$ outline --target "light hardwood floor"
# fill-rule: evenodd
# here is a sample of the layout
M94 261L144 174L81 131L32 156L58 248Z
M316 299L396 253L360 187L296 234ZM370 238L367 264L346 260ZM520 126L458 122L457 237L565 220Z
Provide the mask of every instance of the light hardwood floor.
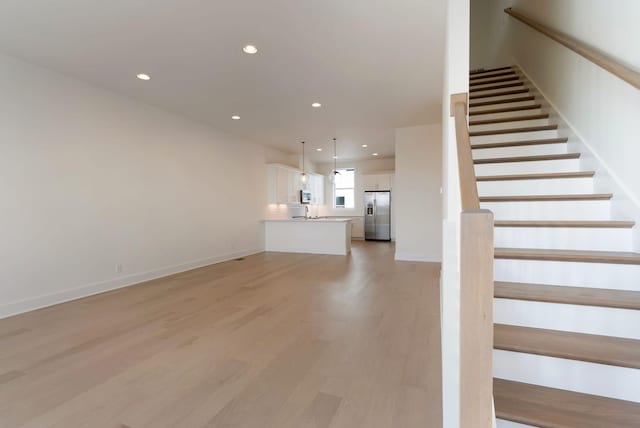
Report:
M120 428L163 427L383 428L441 427L441 405L439 305L439 264L393 262L393 244L356 242L350 257L267 253L182 273L143 284L0 320L0 427Z

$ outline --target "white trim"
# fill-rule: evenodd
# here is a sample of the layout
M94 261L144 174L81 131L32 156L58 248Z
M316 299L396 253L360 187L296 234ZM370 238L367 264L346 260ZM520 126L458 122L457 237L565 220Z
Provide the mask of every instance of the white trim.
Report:
M396 252L395 255L395 261L409 261L426 262L441 263L442 259L435 259L424 254L418 253Z
M287 253L292 253L313 254L336 255L344 256L349 255L350 251L345 252L345 251L318 250L315 250L304 247L303 248L299 247L286 247L284 248L276 248L278 249L267 248L264 252Z
M264 249L248 249L246 250L187 262L157 269L84 285L62 291L0 305L0 319L34 310L43 308L126 287L137 285L155 279L164 277L182 272L255 254L264 252Z

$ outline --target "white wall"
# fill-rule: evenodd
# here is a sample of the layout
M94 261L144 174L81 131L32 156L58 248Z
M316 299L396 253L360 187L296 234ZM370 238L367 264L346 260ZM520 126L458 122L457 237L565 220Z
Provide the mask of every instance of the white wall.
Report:
M447 14L447 37L445 55L445 66L443 96L443 236L443 257L441 281L441 321L443 412L443 428L459 427L460 401L460 378L459 374L460 356L460 322L459 222L461 206L454 121L450 116L450 95L468 92L469 52L469 0L449 0Z
M206 126L8 57L0 56L0 211L1 215L0 276L0 317L242 255L261 251L263 247L262 219L266 205L266 156L276 159L277 153L221 134Z
M617 206L623 215L632 216L640 209L640 172L636 160L640 158L640 91L582 57L505 14L502 9L512 6L517 10L596 48L640 72L639 25L640 3L635 0L622 0L615 2L615 7L609 2L590 0L476 0L485 11L473 16L477 26L484 26L489 33L487 39L472 40L472 49L485 52L484 62L475 66L494 66L512 63L518 64L585 144L583 164L593 157L602 169L597 171L596 180L603 184L603 190L613 191L619 197L624 196L627 201L620 201Z
M442 262L442 198L440 191L442 180L442 124L427 125L401 128L395 129L395 156L396 170L394 188L396 227L396 260L404 260Z

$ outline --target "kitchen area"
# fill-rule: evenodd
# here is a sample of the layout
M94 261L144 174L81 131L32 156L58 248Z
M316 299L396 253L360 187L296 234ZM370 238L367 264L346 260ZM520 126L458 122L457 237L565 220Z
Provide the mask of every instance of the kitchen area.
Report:
M268 207L264 225L266 251L343 255L351 253L351 240L390 241L395 240L395 229L393 209L394 158L355 161L338 165L334 163L319 163L313 166L313 173L289 165L273 163L267 165L267 183Z

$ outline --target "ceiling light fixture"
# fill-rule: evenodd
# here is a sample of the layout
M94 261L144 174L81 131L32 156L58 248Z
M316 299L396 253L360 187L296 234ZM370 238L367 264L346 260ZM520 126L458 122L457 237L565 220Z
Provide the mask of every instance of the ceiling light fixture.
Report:
M317 148L316 151L320 152L324 149L321 148Z
M240 120L240 116L236 115L235 115L231 117L233 120Z
M250 55L256 54L258 51L258 49L253 45L245 45L247 46L243 47L243 52Z
M302 146L302 165L301 182L304 184L302 185L306 184L307 180L307 176L305 172L305 141L301 142Z
M374 156L378 156L378 155L377 151L376 153L371 154Z
M369 146L366 144L362 144L363 149L364 148L367 148Z
M136 78L137 76L138 79L146 81L151 80L151 77L149 75L142 73L138 74L137 74Z
M313 102L312 105L312 107L317 108L321 107L321 103L317 102Z

